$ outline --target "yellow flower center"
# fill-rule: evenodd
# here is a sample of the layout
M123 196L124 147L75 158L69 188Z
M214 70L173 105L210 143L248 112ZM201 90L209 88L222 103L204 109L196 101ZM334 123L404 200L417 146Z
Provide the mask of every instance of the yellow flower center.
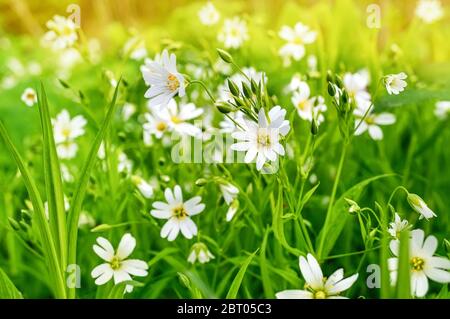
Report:
M166 123L162 122L160 122L156 125L156 129L159 131L164 131L167 127Z
M67 138L69 137L71 133L71 129L68 127L64 127L61 132L63 136Z
M115 256L114 256L111 261L110 264L112 269L115 270L119 269L121 266L121 261L119 257Z
M178 219L183 219L188 216L188 214L185 209L183 205L179 205L173 209L173 216L174 216Z
M314 299L326 299L327 295L323 290L319 290L315 292L314 293Z
M410 262L411 266L413 271L422 271L424 268L425 262L422 258L418 257L413 257Z
M26 95L26 99L30 100L34 100L35 96L35 94L33 93L27 93Z
M257 140L258 144L262 146L269 146L271 143L271 138L269 133L265 130L260 130L258 133Z
M235 37L239 36L239 30L236 28L231 28L230 31L230 35L231 37Z
M302 45L303 43L303 39L299 36L297 36L295 37L293 42L298 45Z
M307 101L305 100L306 101L302 101L297 104L298 109L303 110L305 110L307 105Z
M180 118L176 116L172 116L171 119L173 123L178 124L183 122Z
M374 122L374 118L372 116L368 116L365 118L365 122L369 125L372 125L376 122Z
M171 92L175 91L179 88L180 84L178 79L175 75L171 74L169 74L167 79L168 81L167 86Z

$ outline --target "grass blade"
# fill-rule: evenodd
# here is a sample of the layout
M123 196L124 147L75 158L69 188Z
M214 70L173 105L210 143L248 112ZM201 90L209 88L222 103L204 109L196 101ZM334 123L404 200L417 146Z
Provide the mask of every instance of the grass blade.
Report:
M256 254L259 249L258 249L248 257L247 258L239 270L231 285L226 297L226 299L235 299L236 297L247 269L250 263Z
M405 299L410 298L411 294L410 285L410 271L409 248L409 235L410 237L409 231L402 231L400 237L400 243L399 254L397 280L396 293L396 297L400 299Z
M77 240L78 232L78 222L83 203L92 169L94 166L101 143L105 136L108 128L113 118L118 93L118 89L121 81L119 80L114 92L113 98L110 104L105 118L96 136L86 160L81 171L81 175L73 198L71 207L69 211L67 228L68 230L68 241L69 245L68 254L68 264L76 264L76 258ZM70 289L69 295L70 299L75 297L75 289Z
M36 223L38 227L42 246L44 251L45 257L49 271L52 275L54 292L55 298L64 298L66 297L64 281L55 244L53 240L50 228L45 215L43 202L35 182L28 170L22 158L12 142L10 137L1 120L0 123L0 135L4 141L8 150L14 159L18 167L26 187L33 206L34 216L36 216Z
M53 133L53 129L49 112L47 96L43 85L41 82L41 90L38 103L43 135L44 167L44 173L48 206L48 210L50 226L52 231L56 248L59 251L60 263L64 270L67 265L67 241L66 218L63 187L61 176L61 172Z
M2 269L0 267L0 299L23 299L22 295L10 279Z

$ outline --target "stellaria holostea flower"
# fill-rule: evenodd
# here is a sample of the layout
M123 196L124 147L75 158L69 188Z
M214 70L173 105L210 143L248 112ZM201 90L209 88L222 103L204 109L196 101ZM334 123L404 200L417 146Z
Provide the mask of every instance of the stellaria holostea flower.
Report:
M26 88L21 96L21 100L29 107L32 107L36 102L37 104L37 95L34 89L30 88Z
M170 241L175 240L180 231L188 239L190 239L197 234L197 225L192 221L191 217L201 213L205 209L205 205L201 201L201 196L196 196L184 202L182 192L180 185L176 185L173 191L167 187L164 193L167 203L159 201L153 203L153 210L150 212L153 217L160 219L166 219L168 220L162 228L160 233L162 238L166 238Z
M178 94L182 98L185 94L185 83L184 76L177 71L176 57L173 53L169 55L168 51L164 50L159 60L155 59L154 61L146 60L145 65L141 69L141 70L145 83L151 87L146 91L145 96L149 101L150 106L166 106L173 97Z
M412 230L409 245L410 270L411 290L411 294L418 297L422 297L426 295L429 287L428 278L436 282L445 284L450 282L450 260L443 257L434 256L438 243L437 238L431 235L425 239L424 231L420 229ZM390 248L395 257L388 259L388 265L391 272L391 282L395 283L397 279L399 247L400 241L398 240L392 240L390 243Z
M127 259L132 253L136 246L136 240L132 235L127 233L122 237L116 252L108 240L102 237L97 237L97 244L92 245L96 254L106 262L94 268L91 273L91 276L96 279L95 282L98 286L104 284L113 278L115 284L132 280L131 275L143 277L147 276L148 272L147 273L148 266L146 262L136 259Z
M305 290L286 290L276 293L276 298L281 299L347 299L339 295L342 292L350 288L358 278L358 273L344 279L344 270L341 268L335 271L332 275L327 278L323 276L321 268L319 264L312 254L308 254L306 258L301 255L299 262L301 272L305 280Z
M397 95L404 90L408 83L404 80L406 80L407 76L404 72L402 72L398 74L393 74L387 75L384 79L384 81L386 88L387 91L391 96L392 94Z

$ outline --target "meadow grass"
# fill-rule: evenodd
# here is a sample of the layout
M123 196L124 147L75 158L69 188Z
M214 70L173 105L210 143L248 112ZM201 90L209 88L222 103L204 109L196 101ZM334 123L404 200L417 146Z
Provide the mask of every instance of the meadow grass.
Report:
M221 16L216 25L204 26L197 15L204 2L187 3L174 8L164 21L129 30L126 23L109 23L99 36L102 49L93 49L91 30L77 29L78 39L72 47L80 55L73 66L61 57L63 53L38 44L41 36L9 33L6 26L0 28L1 43L0 62L8 67L0 72L0 81L12 77L15 85L0 89L0 298L274 298L279 291L305 288L305 276L299 270L299 257L313 254L326 277L338 268L344 268L346 277L358 273L358 280L340 295L352 298L412 298L411 278L419 264L412 264L411 233L418 229L437 238L437 255L448 259L450 255L449 231L450 147L449 115L440 118L435 115L436 102L450 100L450 32L447 7L443 19L428 25L414 15L415 5L405 0L398 7L382 1L380 29L367 26L367 2L344 0L309 4L287 1L278 6L266 0L259 4L243 1L213 2ZM210 143L205 135L227 117L242 112L255 120L278 104L285 110L290 129L280 140L286 154L278 157L279 168L272 174L262 174L254 163L175 163L173 157L174 135L167 133L160 140L154 133L149 144L143 140L145 114L152 111L144 94L148 88L139 69L146 62L131 57L134 47L123 46L130 38L142 40L150 59L165 49L176 55L178 71L186 80L186 96L174 95L179 104L194 103L202 112L202 146ZM104 261L92 250L98 237L104 237L116 248L126 232L133 236L137 246L130 258L147 262L146 275L116 283L96 284L90 272ZM382 126L383 139L374 141L367 132L355 136L355 122L365 122L370 112L357 119L355 95L337 99L329 94L331 86L365 68L371 77L365 91L371 94L370 111L395 114L395 124ZM180 184L185 202L198 195L206 208L192 218L199 232L190 238L182 233L173 242L160 237L164 222L155 217L156 202L167 202L166 189L171 189ZM316 32L315 42L306 45L306 56L286 67L278 53L284 42L278 33L282 26L293 26L300 21ZM324 96L324 121L301 119L287 87L295 74L308 83L312 96ZM81 114L87 123L81 134L69 142L78 145L75 157L61 158L55 120L64 108L72 118ZM217 37L225 19L240 16L248 27L248 38L237 48L227 48ZM246 66L264 72L267 80L236 89L241 102L218 102L225 81L249 77ZM388 232L396 213L411 226L399 233L397 284L391 285L389 259L395 256L390 245L395 238ZM386 93L385 75L407 73L407 88L397 96ZM430 281L425 298L449 298L447 284ZM423 219L410 194L418 194L437 216ZM36 90L38 102L28 108L19 98L27 86ZM11 58L26 66L34 60L42 70L35 74L12 67ZM228 204L222 187L231 184L238 193ZM197 253L206 248L215 257L202 264ZM152 195L141 190L140 178L148 182ZM135 108L130 116L123 116L128 102ZM235 205L238 209L229 222L227 212ZM307 62L310 55L316 56L316 69ZM193 251L197 259L192 265L187 259ZM319 298L318 290L307 287ZM46 20L59 12L50 12Z

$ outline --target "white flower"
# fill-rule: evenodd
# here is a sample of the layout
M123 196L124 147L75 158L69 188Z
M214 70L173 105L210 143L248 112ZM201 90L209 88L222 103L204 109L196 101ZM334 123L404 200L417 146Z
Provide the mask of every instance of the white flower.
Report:
M237 49L249 38L248 35L247 25L245 21L240 19L239 17L235 17L231 19L226 19L222 28L218 35L218 40L224 44L225 48L232 48Z
M220 181L219 183L219 187L222 193L224 199L227 205L230 205L237 196L239 194L239 190L237 187L230 183L225 181Z
M220 14L215 7L211 2L209 2L206 4L199 10L198 14L199 20L200 18L201 23L208 26L216 24L219 20L220 18Z
M37 95L34 89L30 88L26 88L21 96L21 100L29 107L33 106L36 102L37 104Z
M78 26L70 18L62 17L64 16L55 15L52 20L50 20L45 24L49 30L44 36L43 39L44 45L48 44L55 50L59 50L68 48L74 45L78 38L77 32Z
M153 188L149 183L139 176L135 175L133 175L132 178L133 183L135 184L138 189L145 198L149 198L153 197L153 192L154 194Z
M124 152L120 152L118 156L118 167L117 165L118 172L122 173L129 173L132 171L133 163Z
M226 215L226 221L229 222L232 220L236 213L239 207L239 201L236 199L234 199L228 209Z
M424 231L420 229L411 231L411 238L409 244L409 254L411 270L410 269L411 281L411 294L418 297L424 297L428 290L429 285L428 278L436 282L445 284L450 282L450 262L447 258L434 256L438 243L437 238L431 235L425 239ZM391 280L393 284L397 281L398 264L399 248L400 240L392 240L390 243L390 248L392 252L396 257L390 258L388 261L389 270L391 271Z
M57 154L60 159L71 159L75 157L78 151L78 145L76 142L68 140L69 141L63 142L61 143L56 145Z
M281 299L346 299L345 297L339 296L340 293L350 288L358 278L358 273L344 279L344 270L341 268L335 271L332 275L327 278L324 277L319 264L312 254L308 254L306 258L301 255L299 262L301 272L306 282L305 286L305 290L287 290L276 293L276 298Z
M102 141L99 148L97 155L97 156L99 159L104 160L106 157L106 150L105 143Z
M80 214L78 222L78 228L89 227L94 227L96 223L94 218L88 213L86 211L82 211Z
M290 65L292 59L296 61L300 60L304 57L305 53L305 44L310 44L314 42L316 38L316 32L311 31L309 27L299 22L292 28L288 26L283 26L280 31L279 34L280 37L288 43L281 47L279 51L279 55L283 58L285 66Z
M404 220L403 221L397 213L395 213L394 222L392 222L389 224L390 226L388 230L388 232L391 236L395 238L399 238L401 232L409 228L408 222L406 219Z
M200 243L196 243L192 246L191 251L187 259L189 263L194 264L197 260L202 264L209 262L210 260L215 258L213 254L208 250L207 246L203 243L199 242Z
M52 121L54 132L54 138L56 144L72 141L77 138L85 134L84 128L87 123L86 119L81 115L76 116L71 120L70 115L67 110L63 110L57 115L56 119L52 119Z
M435 108L434 114L440 119L443 120L447 118L449 116L450 112L450 101L440 101L436 103Z
M285 89L286 93L290 93L292 92L299 91L304 82L302 79L301 75L297 74L294 74L291 79L291 80L288 85Z
M84 128L87 123L86 119L81 115L76 116L71 120L70 115L67 110L62 110L52 122L54 133L54 137L57 150L58 157L62 159L70 159L75 157L78 150L78 146L75 139L85 134L85 130Z
M416 212L420 214L419 220L424 218L428 220L429 219L437 216L427 205L420 196L410 193L407 196L407 200L410 205Z
M405 90L404 89L407 85L407 81L403 81L407 78L407 75L403 72L402 72L398 74L391 74L386 76L384 80L387 92L391 95L393 95L391 94L397 95L401 92Z
M419 0L415 11L416 16L426 23L432 23L442 18L444 14L444 12L440 1L438 0Z
M355 104L358 108L366 110L370 105L371 95L367 91L367 87L370 80L368 72L364 70L362 70L354 74L350 73L344 74L343 79L343 83L345 88L349 95L350 99L354 99Z
M147 121L143 127L145 132L153 135L157 138L161 138L165 132L169 131L172 132L174 131L181 135L187 135L195 137L200 137L202 133L200 128L188 122L189 121L196 118L202 114L203 110L198 108L192 103L185 104L180 102L179 106L173 98L168 104L167 107L159 110L153 110L145 115Z
M145 92L145 97L150 99L149 102L151 106L156 106L160 105L163 106L167 105L172 98L177 94L182 98L185 94L185 81L183 75L177 71L176 58L175 54L169 54L167 50L164 50L159 61L156 58L155 61L146 60L145 65L141 67L141 70L145 83L151 87Z
M285 152L283 146L279 143L280 139L280 136L286 136L290 129L290 125L288 120L285 121L286 111L279 106L274 106L268 113L268 119L263 108L260 109L258 116L258 123L248 120L244 120L240 123L242 127L243 131L238 131L233 133L232 138L242 141L231 145L231 149L237 151L242 151L246 152L244 160L248 164L256 158L256 166L257 170L261 170L266 161L276 161L279 155L284 156Z
M314 97L310 97L310 88L306 82L301 81L301 82L297 84L298 90L294 92L293 96L291 100L297 110L298 114L301 118L306 120L312 122L313 118L317 121L317 125L324 121L324 117L322 113L326 111L327 107L324 103L324 99L322 96Z
M164 111L160 111L160 115L165 116L168 120L170 130L172 130L182 135L188 135L198 137L201 135L201 129L187 122L188 121L196 118L203 114L203 109L196 108L196 106L192 103L186 103L188 104L180 103L179 105L172 99L169 103L167 109L167 113L164 115Z
M108 240L102 237L97 237L97 244L93 244L93 249L97 255L107 262L94 268L91 273L91 276L96 279L94 284L103 285L114 277L114 283L117 284L127 281L131 281L132 279L130 275L143 277L147 276L147 272L148 266L146 262L136 259L127 259L131 254L135 248L136 244L136 240L132 235L127 233L122 237L116 252Z
M190 239L197 234L197 225L192 221L191 217L200 213L205 209L205 205L201 201L201 196L196 196L184 202L180 186L176 185L173 191L169 188L166 189L164 193L167 203L158 201L153 203L153 210L150 212L153 217L160 219L166 219L168 220L162 228L160 234L162 238L166 238L170 241L175 240L180 231L188 239Z
M362 134L367 130L370 136L374 140L383 140L383 132L380 127L380 125L391 125L395 123L396 119L395 114L387 113L374 114L370 111L361 123L361 120L366 112L363 110L358 108L353 111L356 117L355 124L355 135L357 136Z
M136 112L136 107L134 104L130 103L124 103L121 114L124 121L128 121L131 116Z
M67 166L65 164L61 163L60 164L61 174L62 180L68 183L72 183L74 181L74 177Z

